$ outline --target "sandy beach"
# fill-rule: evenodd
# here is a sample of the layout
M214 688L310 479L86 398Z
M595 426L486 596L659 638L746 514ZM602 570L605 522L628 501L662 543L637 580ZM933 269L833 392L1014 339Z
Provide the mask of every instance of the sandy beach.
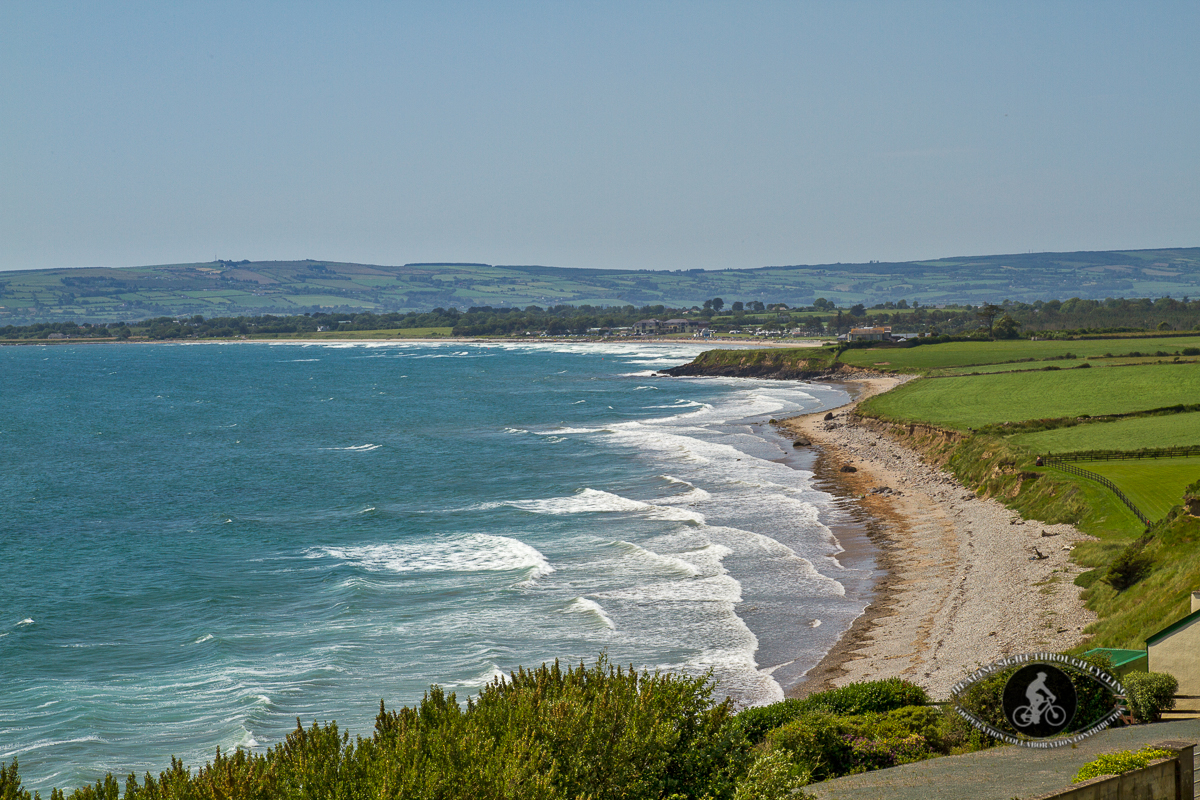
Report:
M870 606L823 659L790 694L802 695L851 682L899 676L923 686L937 699L946 699L949 687L978 666L1017 652L1067 649L1083 639L1083 628L1096 618L1083 605L1072 579L1083 570L1068 558L1073 543L1090 539L1071 526L1027 521L995 500L979 499L949 473L924 462L918 454L853 415L857 402L905 382L906 377L863 377L847 380L847 388L856 393L856 401L833 411L833 420L824 420L825 412L782 420L779 425L784 434L807 439L819 449L818 472L835 478L840 489L856 498L873 519L869 533L880 551L879 565L883 572ZM857 472L840 472L848 464Z

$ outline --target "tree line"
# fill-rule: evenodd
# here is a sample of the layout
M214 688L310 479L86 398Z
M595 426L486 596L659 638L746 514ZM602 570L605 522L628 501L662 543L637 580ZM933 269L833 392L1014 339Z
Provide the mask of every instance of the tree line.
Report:
M13 340L58 338L111 339L146 338L154 339L219 338L254 335L426 328L449 329L454 336L579 335L628 332L640 319L690 318L718 333L740 330L829 335L845 333L855 327L891 326L896 333L918 333L932 336L973 334L996 338L1013 338L1049 332L1085 333L1107 331L1192 330L1200 326L1200 300L1160 298L1010 302L973 307L929 307L902 299L865 308L861 303L842 309L826 298L817 298L811 306L789 308L785 303L726 302L718 296L690 308L672 308L661 305L597 307L592 305L512 308L501 307L437 308L427 312L320 312L291 315L157 317L136 322L93 323L69 321L0 327L0 338Z

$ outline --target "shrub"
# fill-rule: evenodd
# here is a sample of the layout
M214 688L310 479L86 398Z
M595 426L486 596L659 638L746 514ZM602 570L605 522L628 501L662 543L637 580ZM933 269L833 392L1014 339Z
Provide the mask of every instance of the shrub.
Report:
M813 796L799 790L811 781L811 774L793 765L785 752L777 751L762 756L752 764L745 779L739 784L733 800L781 800L785 798L792 800L810 800Z
M851 715L870 712L884 713L907 706L927 705L930 699L924 689L913 683L897 678L883 680L853 683L843 687L812 695L806 699L806 706L835 714Z
M771 731L765 739L768 751L787 751L793 764L809 773L813 780L819 781L847 774L853 765L851 739L854 734L852 727L844 720L832 714L812 712Z
M1181 354L1187 356L1193 356L1200 355L1200 348L1192 347L1186 347L1181 350Z
M807 706L805 700L792 698L765 706L747 708L738 713L732 720L732 725L743 733L751 744L759 744L771 729L780 727L801 715Z
M1154 760L1172 757L1176 754L1172 751L1157 749L1147 746L1138 751L1120 751L1103 755L1083 765L1073 779L1072 783L1079 783L1097 777L1107 775L1119 775L1133 770L1145 768Z
M1132 586L1145 577L1151 570L1153 563L1152 558L1144 552L1144 547L1147 542L1146 538L1142 537L1124 548L1110 566L1104 576L1104 580L1117 591L1121 591Z
M1142 722L1158 722L1161 718L1162 712L1173 708L1175 704L1174 695L1178 688L1178 682L1173 676L1163 673L1131 673L1124 678L1129 708L1135 718Z

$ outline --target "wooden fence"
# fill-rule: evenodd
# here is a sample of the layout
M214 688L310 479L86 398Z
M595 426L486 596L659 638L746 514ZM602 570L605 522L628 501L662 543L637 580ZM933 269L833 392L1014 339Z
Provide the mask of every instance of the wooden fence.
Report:
M1098 474L1055 459L1055 462L1047 462L1049 466L1059 470L1084 477L1098 482L1115 493L1118 498L1125 504L1144 525L1148 527L1152 524L1151 520L1139 509L1125 493L1111 481L1103 476Z

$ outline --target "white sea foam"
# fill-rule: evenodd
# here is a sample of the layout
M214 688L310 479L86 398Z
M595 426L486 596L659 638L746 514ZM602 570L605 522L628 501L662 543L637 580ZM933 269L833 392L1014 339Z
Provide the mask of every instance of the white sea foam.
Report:
M530 432L525 429L506 427L504 431L511 434L525 434Z
M581 596L576 598L566 607L565 611L569 613L579 613L586 614L596 619L606 628L614 631L616 627L612 620L602 607L594 601Z
M525 571L530 579L545 575L555 571L547 559L536 549L515 539L487 534L477 533L423 542L401 542L345 547L324 547L306 552L307 557L333 557L369 571L402 573L421 572L456 572Z
M29 625L34 624L34 620L31 618L26 618L15 624L17 627Z
M199 638L194 641L194 644L198 644L213 640L214 636L211 634L207 634Z
M615 544L618 548L633 557L635 561L640 561L660 570L665 570L686 577L697 577L701 575L701 571L695 564L673 556L663 555L627 541L621 540Z
M692 511L642 502L611 493L584 487L573 496L553 498L507 501L502 504L535 513L553 515L613 512L646 514L649 518L682 521L701 524L705 521L703 515Z
M572 405L579 404L583 404L587 402L586 400L579 400L574 402L573 401Z
M319 448L322 450L355 452L368 452L373 451L382 447L382 445L376 444L364 444L364 445L341 447L331 447Z

